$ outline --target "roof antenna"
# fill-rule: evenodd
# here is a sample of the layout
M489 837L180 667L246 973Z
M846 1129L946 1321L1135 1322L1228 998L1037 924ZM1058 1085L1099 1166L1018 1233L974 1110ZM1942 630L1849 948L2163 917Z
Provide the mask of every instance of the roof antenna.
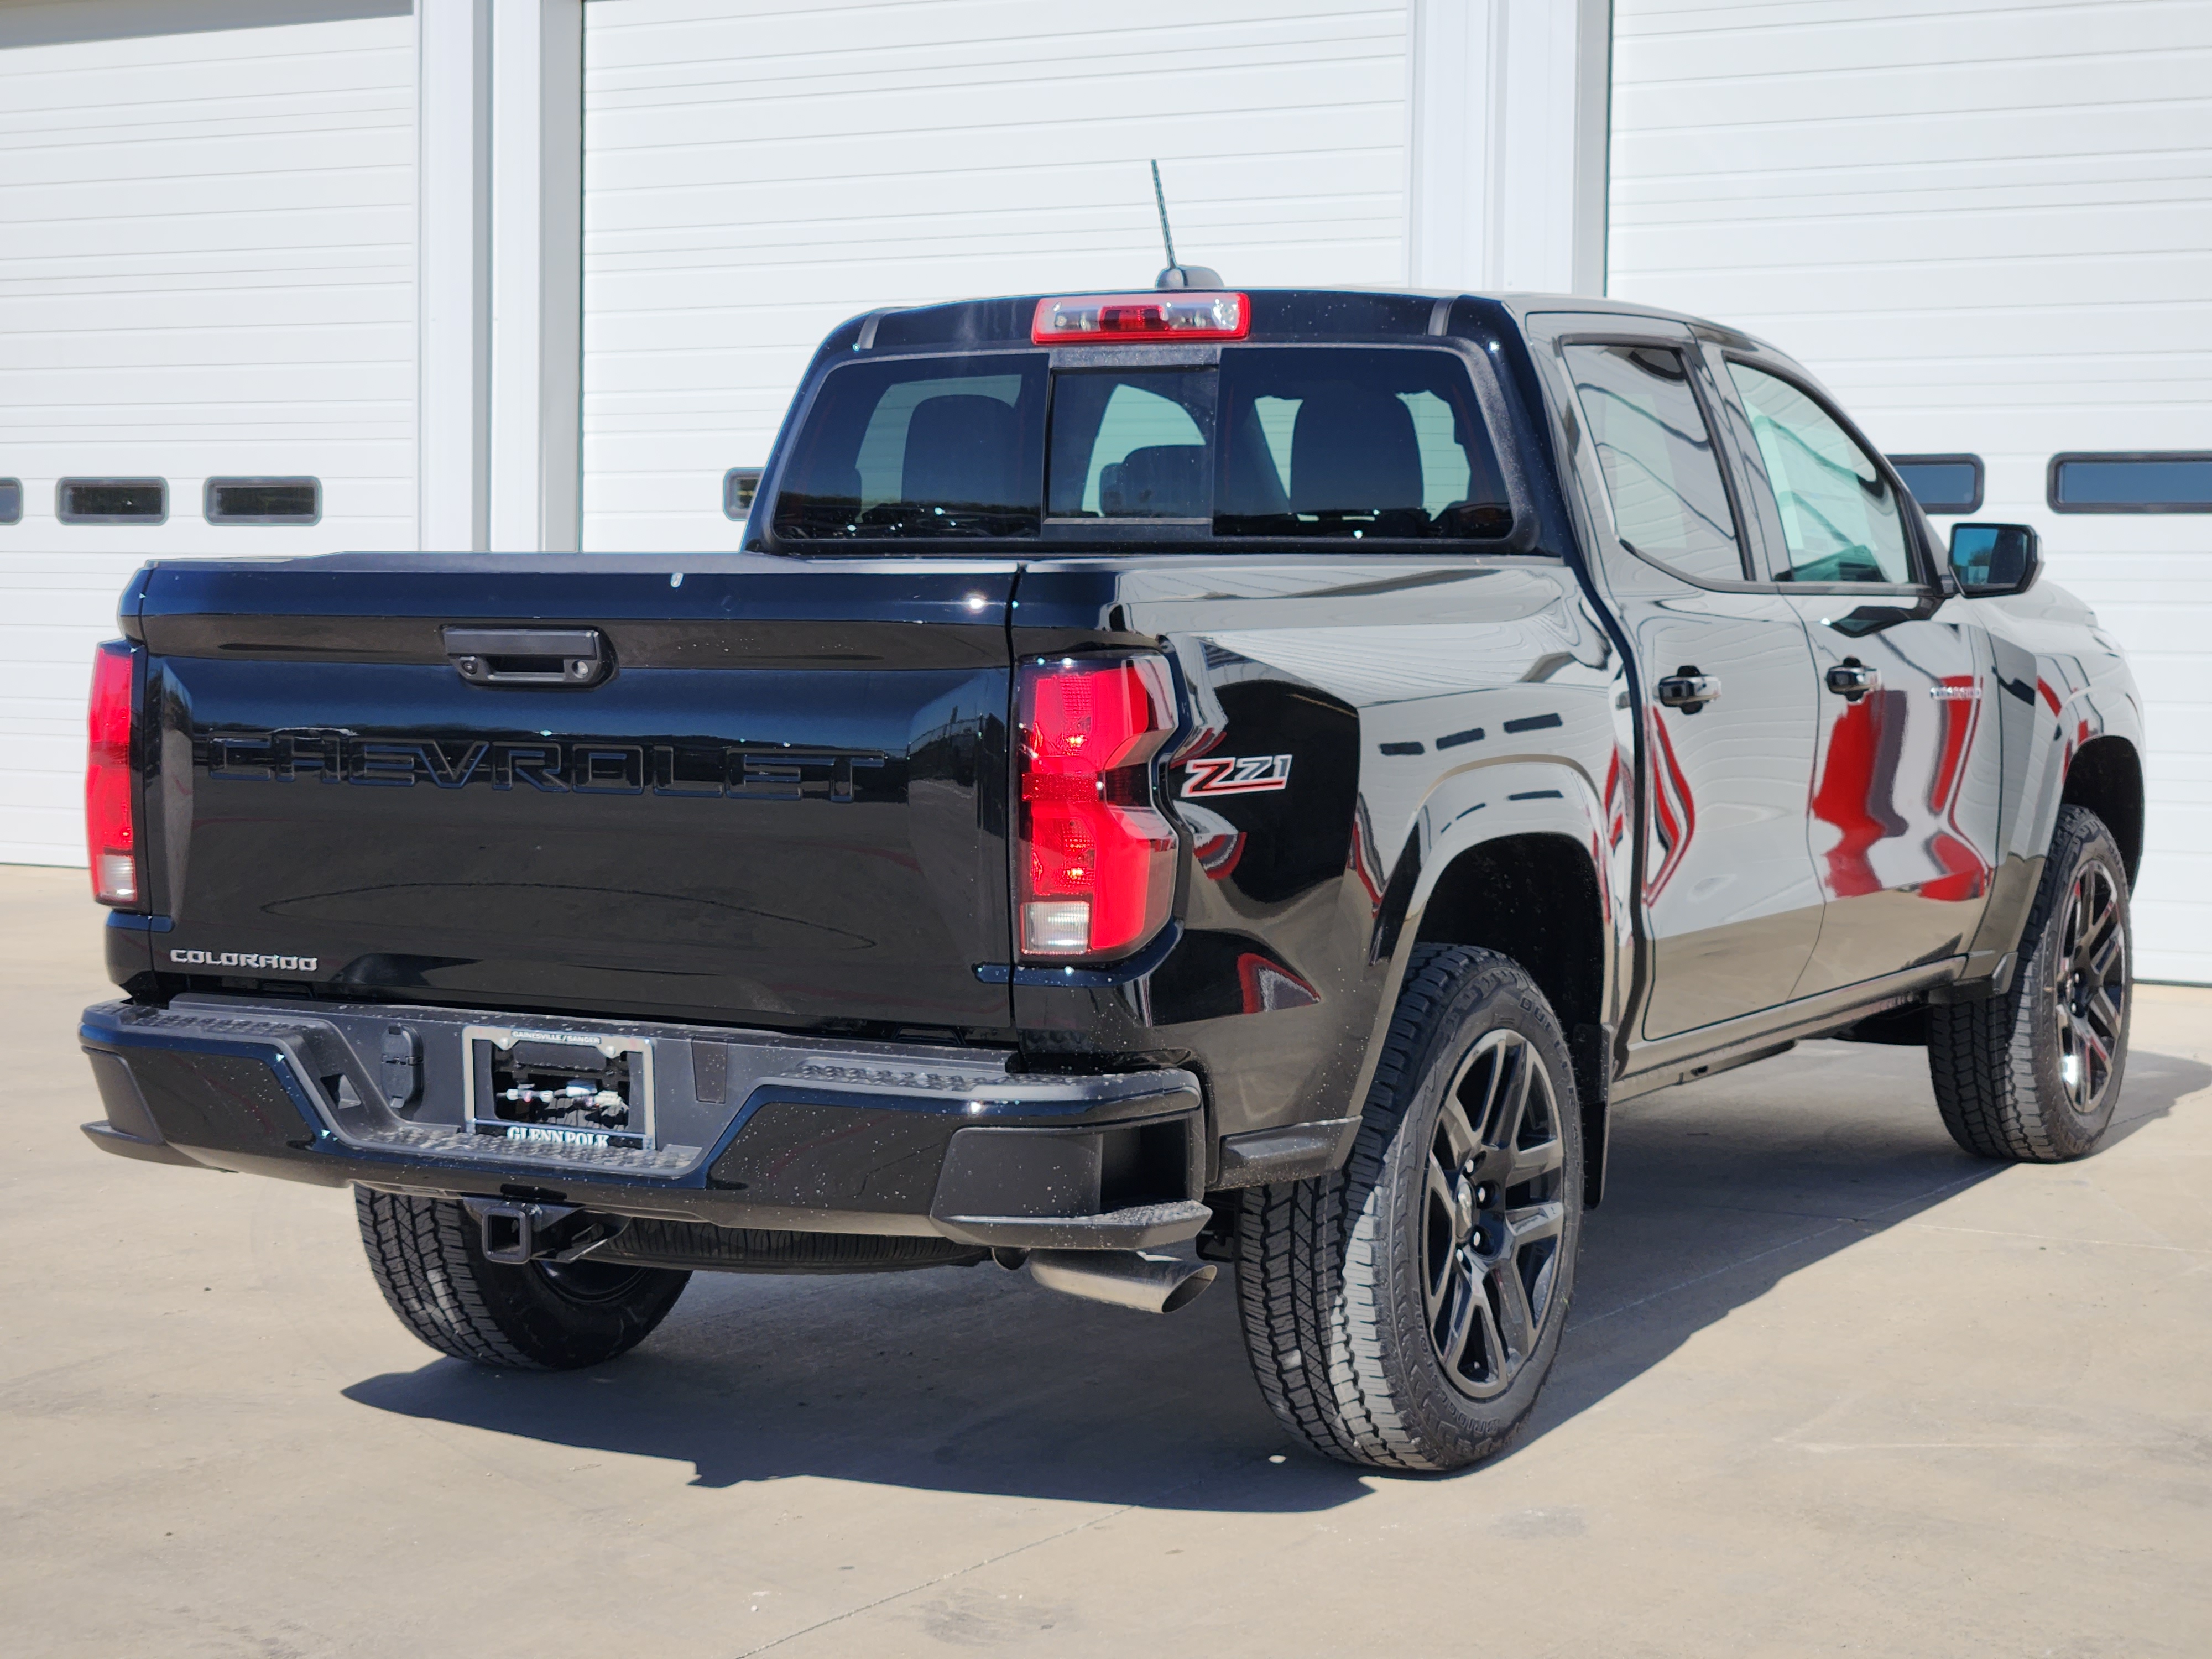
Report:
M1181 265L1176 259L1158 161L1154 159L1150 163L1168 264L1156 277L1156 289L1221 289L1224 282L1217 271L1206 267Z

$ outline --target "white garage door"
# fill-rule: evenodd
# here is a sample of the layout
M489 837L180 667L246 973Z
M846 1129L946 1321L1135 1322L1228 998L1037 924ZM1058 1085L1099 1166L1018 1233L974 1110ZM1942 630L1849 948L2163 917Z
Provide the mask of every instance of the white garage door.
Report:
M590 0L586 6L583 545L589 550L704 550L734 546L737 529L720 510L723 472L762 462L811 348L841 319L879 306L1037 289L1149 285L1163 260L1146 158L1161 159L1180 257L1245 285L1404 280L1407 24L1403 0L1136 0L1101 9L1000 0L794 4L737 10L723 0Z
M0 861L82 862L82 716L93 643L112 634L115 599L131 568L152 556L413 546L414 538L414 26L404 0L232 0L220 6L85 0L0 7L0 478L20 481L20 520L0 527ZM312 478L319 483L319 523L304 526L210 525L202 518L204 482L217 477ZM163 479L165 522L64 523L56 515L59 479ZM192 29L192 16L260 26ZM133 505L88 495L89 507Z
M2055 578L2085 599L2128 647L2149 709L2148 851L2138 896L2138 966L2145 977L2212 982L2212 696L2204 672L2212 627L2212 515L2055 515L2045 507L2046 464L2061 452L2212 451L2212 6L2115 1L2096 5L1975 3L1939 9L1849 0L1618 0L1609 288L1615 295L1699 312L1750 329L1807 360L1890 452L1978 453L1986 464L1986 501L1977 515L2039 525Z

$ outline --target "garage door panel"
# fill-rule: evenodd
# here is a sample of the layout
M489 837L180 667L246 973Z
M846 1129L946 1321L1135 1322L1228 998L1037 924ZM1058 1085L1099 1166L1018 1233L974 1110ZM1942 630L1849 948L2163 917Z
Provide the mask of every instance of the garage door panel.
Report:
M297 99L295 113L258 110L245 119L228 118L199 126L129 118L112 107L72 125L0 120L0 142L9 141L21 164L4 188L9 198L27 197L35 204L41 192L58 189L97 191L148 190L209 192L217 187L284 190L318 171L349 173L382 156L403 165L410 154L402 125L411 117L411 99L387 91L373 99L319 92ZM281 155L269 154L270 138L283 141ZM148 146L159 146L158 156L147 157Z
M1859 73L1892 70L1900 62L1965 60L1997 67L2023 66L2056 53L2082 53L2081 33L2066 8L2051 7L2046 15L2013 5L1956 4L1939 13L1902 4L1883 7L1887 15L1868 17L1865 5L1781 5L1774 0L1740 0L1735 5L1700 0L1693 4L1636 8L1639 45L1656 71L1686 80L1715 70L1711 34L1716 25L1757 23L1731 45L1725 61L1729 72L1797 79L1813 73ZM2186 46L2212 47L2212 19L2171 6L2111 4L2103 7L2094 53L2133 52L2154 56Z
M1005 89L979 106L968 87L871 95L864 99L756 96L748 109L782 144L807 146L800 176L838 177L879 170L886 137L913 148L899 158L901 172L974 172L978 156L1001 144L1015 155L1036 142L1049 143L1052 156L1079 163L1125 155L1128 132L1142 127L1167 143L1234 123L1236 150L1255 153L1271 131L1298 131L1308 145L1327 149L1330 138L1364 139L1364 114L1376 103L1396 104L1404 72L1400 52L1384 59L1247 75L1214 68L1186 87L1182 77L1147 76L1127 86L1096 77L1046 76L1042 84ZM686 133L692 120L710 120L720 105L655 106L592 115L595 158L664 161L655 171L673 185L714 180L716 161L753 140L701 141ZM946 124L962 108L969 120L957 131ZM1202 112L1190 107L1194 93L1205 100Z
M2186 155L2117 146L2112 153L2030 154L2014 156L1920 155L1894 167L1824 166L1790 168L1768 166L1758 149L1739 149L1727 171L1690 173L1615 173L1612 200L1613 223L1628 228L1791 213L1815 205L1824 211L1930 215L1954 210L2109 201L2122 195L2145 200L2196 199L2198 163ZM1648 147L1643 139L1624 166L1650 167L1661 141L1656 134Z
M722 471L763 461L798 375L823 332L872 307L994 293L1147 284L1162 261L1146 158L1161 157L1182 252L1243 284L1401 279L1405 259L1406 15L1398 0L1347 4L1219 0L1202 9L1149 0L1097 15L1018 3L768 8L736 19L706 0L595 0L586 9L585 546L726 548L738 532L720 510Z
M1649 269L1625 266L1616 289L1640 298L1695 292L1699 311L1773 325L1767 313L1778 287L1787 284L1791 313L1836 319L1842 313L1877 319L1887 312L1923 313L1939 304L1969 308L1978 291L1987 296L1987 283L1977 283L1970 264L1871 258L1847 269L1808 254L1801 259L1792 241L1788 263L1772 259L1753 267L1703 264L1690 249L1674 254L1647 254ZM2050 326L2063 326L2069 314L2081 308L2086 290L2125 279L2130 304L2197 306L2212 288L2212 253L2158 251L2128 258L2056 255L2019 262L2019 270L2005 272L2004 304L2019 321L2021 311L2040 310ZM1632 240L1622 243L1624 260L1636 252Z
M1040 31L1034 0L920 0L919 3L757 7L736 14L725 0L667 0L589 20L595 30L594 64L619 92L626 76L666 77L689 65L702 81L749 70L781 82L963 70L981 65L1064 64L1072 58L1147 60L1153 51L1171 60L1179 54L1214 54L1249 42L1255 18L1266 17L1273 38L1322 41L1403 30L1401 9L1376 0L1284 0L1266 9L1194 7L1179 0L1130 0L1107 11L1054 17L1050 32Z
M2020 116L2035 106L2000 107L1959 118L1907 115L1857 133L1839 164L1835 117L1798 125L1735 123L1708 130L1690 126L1705 90L1669 88L1667 99L1650 112L1655 118L1680 124L1638 131L1635 151L1617 163L1615 177L1632 188L1644 177L1691 172L1728 178L1731 191L1745 187L1740 176L1763 178L1773 200L1790 201L1787 187L1800 173L1819 177L1844 168L1887 169L1899 187L1909 188L1923 179L1942 180L1954 157L1977 158L1997 145L2015 156L2053 154L2056 166L2086 153L2112 156L2170 149L2176 129L2203 119L2203 87L2163 88L2165 96L2094 107L2049 110L2053 120L2064 118L2067 135L2056 149L2047 137L2015 140ZM1635 109L1629 100L1616 97L1617 120L1632 126ZM1626 40L1617 63L1629 58ZM1864 172L1854 187L1866 189Z
M2041 530L2052 580L2081 596L2129 652L2147 709L2148 854L2138 901L2139 957L2145 974L2212 981L2212 708L2204 704L2204 640L2212 637L2212 516L2053 515L2045 501L2047 460L2058 451L2212 448L2212 7L2043 5L1996 0L1937 9L1616 0L1609 291L1717 317L1774 340L1820 373L1885 449L1978 453L1987 467L1982 520L2018 520Z
M2108 264L2110 257L2096 251L2125 237L2128 262L2177 257L2185 268L2212 245L2212 204L2201 199L2071 204L1989 210L1960 207L1940 210L1853 216L1847 221L1802 214L1735 220L1711 217L1697 225L1623 230L1623 246L1634 255L1639 234L1679 246L1683 230L1699 229L1699 261L1729 268L1747 261L1772 270L1777 242L1786 239L1790 270L1849 259L1855 272L1889 272L1957 286L1986 281L1990 260L2025 255L2063 281L2077 264Z
M415 36L404 15L0 49L0 471L25 483L22 522L0 527L0 572L15 601L0 649L0 856L80 862L82 711L94 642L113 635L117 594L143 559L219 553L304 554L346 548L415 544ZM203 482L210 475L308 475L323 481L323 521L313 527L210 526L201 519ZM54 479L70 475L161 476L170 482L169 520L160 526L63 526L54 520Z

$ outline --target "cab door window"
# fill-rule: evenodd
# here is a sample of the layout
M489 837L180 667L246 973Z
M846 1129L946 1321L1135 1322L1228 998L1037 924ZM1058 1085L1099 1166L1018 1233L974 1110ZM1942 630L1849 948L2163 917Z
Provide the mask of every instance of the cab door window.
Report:
M1908 585L1914 580L1905 520L1896 494L1869 453L1809 395L1786 380L1742 363L1730 362L1729 370L1746 408L1778 509L1788 566L1774 572L1780 581Z
M1631 551L1698 581L1741 581L1746 575L1735 519L1706 422L1680 351L1661 347L1624 344L1569 344L1564 353L1608 489L1620 535Z

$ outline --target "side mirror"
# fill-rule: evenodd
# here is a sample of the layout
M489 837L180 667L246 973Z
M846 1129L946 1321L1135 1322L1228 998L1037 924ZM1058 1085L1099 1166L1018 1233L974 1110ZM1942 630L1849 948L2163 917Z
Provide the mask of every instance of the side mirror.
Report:
M1955 524L1950 536L1949 562L1964 595L1972 598L2022 593L2030 588L2040 574L2039 538L2033 527L2016 524Z

